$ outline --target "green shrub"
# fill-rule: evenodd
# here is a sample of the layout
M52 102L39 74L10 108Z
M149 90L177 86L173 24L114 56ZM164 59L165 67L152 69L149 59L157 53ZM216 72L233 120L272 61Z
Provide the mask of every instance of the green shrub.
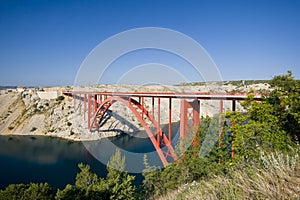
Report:
M33 132L38 129L36 127L32 127L30 131L31 132Z
M66 97L63 96L58 96L56 100L59 101L65 100L63 99Z

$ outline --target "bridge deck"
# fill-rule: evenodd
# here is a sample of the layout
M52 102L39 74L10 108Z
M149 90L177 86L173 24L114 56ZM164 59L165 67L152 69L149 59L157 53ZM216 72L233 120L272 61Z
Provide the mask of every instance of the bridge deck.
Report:
M200 92L186 92L182 93L172 92L106 92L78 91L66 91L62 93L66 95L71 95L75 94L78 95L82 94L91 95L105 95L110 96L131 97L146 97L167 98L172 98L189 99L218 100L245 100L249 94L255 95L253 96L254 100L262 100L262 95L257 93L243 93L239 92L239 93L234 92L228 93L222 93Z

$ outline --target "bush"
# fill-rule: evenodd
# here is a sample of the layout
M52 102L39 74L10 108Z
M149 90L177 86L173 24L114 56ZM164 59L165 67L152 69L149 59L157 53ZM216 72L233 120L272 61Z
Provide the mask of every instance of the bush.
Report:
M66 97L63 96L58 96L56 100L59 101L65 100L63 99Z
M36 127L32 127L30 131L31 132L33 132L38 129Z
M33 110L34 115L35 114L36 114L40 112L40 110L36 108Z

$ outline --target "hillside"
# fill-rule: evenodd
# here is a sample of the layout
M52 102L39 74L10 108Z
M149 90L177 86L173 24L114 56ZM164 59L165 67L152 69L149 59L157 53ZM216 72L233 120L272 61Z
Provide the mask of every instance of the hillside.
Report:
M105 137L114 136L119 133L113 130L135 131L142 129L141 125L131 112L124 105L116 103L111 108L112 112L108 113L108 120L100 129L101 133L97 132L92 134L86 129L87 125L83 118L82 113L78 113L78 109L74 111L74 103L72 98L62 97L50 100L40 99L36 91L25 91L21 93L15 92L9 92L2 90L0 97L0 134L5 135L39 135L54 136L74 140L96 140ZM248 85L241 81L240 84L227 82L223 84L218 83L198 84L175 86L142 86L120 85L99 85L92 87L80 87L79 90L110 91L161 91L182 92L245 92L252 90L258 91L261 90L268 90L269 86L267 83L258 83L252 84L251 81ZM212 116L218 113L218 101L201 101L200 112L202 116ZM161 103L161 123L164 124L168 122L168 112L164 112L168 107L168 100L162 98ZM173 102L173 112L172 121L175 122L179 121L180 109L180 101L175 99ZM65 87L58 87L54 88L47 88L48 91L61 91L69 89ZM231 109L231 103L224 101L224 107L225 111ZM145 103L151 106L150 99L146 99ZM242 110L238 102L237 109ZM131 124L122 123L127 120Z

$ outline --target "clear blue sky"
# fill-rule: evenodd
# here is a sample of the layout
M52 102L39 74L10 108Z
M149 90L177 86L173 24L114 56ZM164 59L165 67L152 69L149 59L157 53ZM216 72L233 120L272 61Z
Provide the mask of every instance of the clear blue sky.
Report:
M237 1L227 0L218 1L212 0L203 1L199 0L192 1L186 0L179 1L175 0L127 0L86 1L68 0L0 0L0 85L72 85L78 69L84 59L94 47L104 40L113 35L126 30L141 27L163 27L179 31L193 38L205 48L217 65L224 80L259 79L270 79L275 75L283 74L288 70L292 70L295 77L300 79L300 1L296 0L241 0Z

